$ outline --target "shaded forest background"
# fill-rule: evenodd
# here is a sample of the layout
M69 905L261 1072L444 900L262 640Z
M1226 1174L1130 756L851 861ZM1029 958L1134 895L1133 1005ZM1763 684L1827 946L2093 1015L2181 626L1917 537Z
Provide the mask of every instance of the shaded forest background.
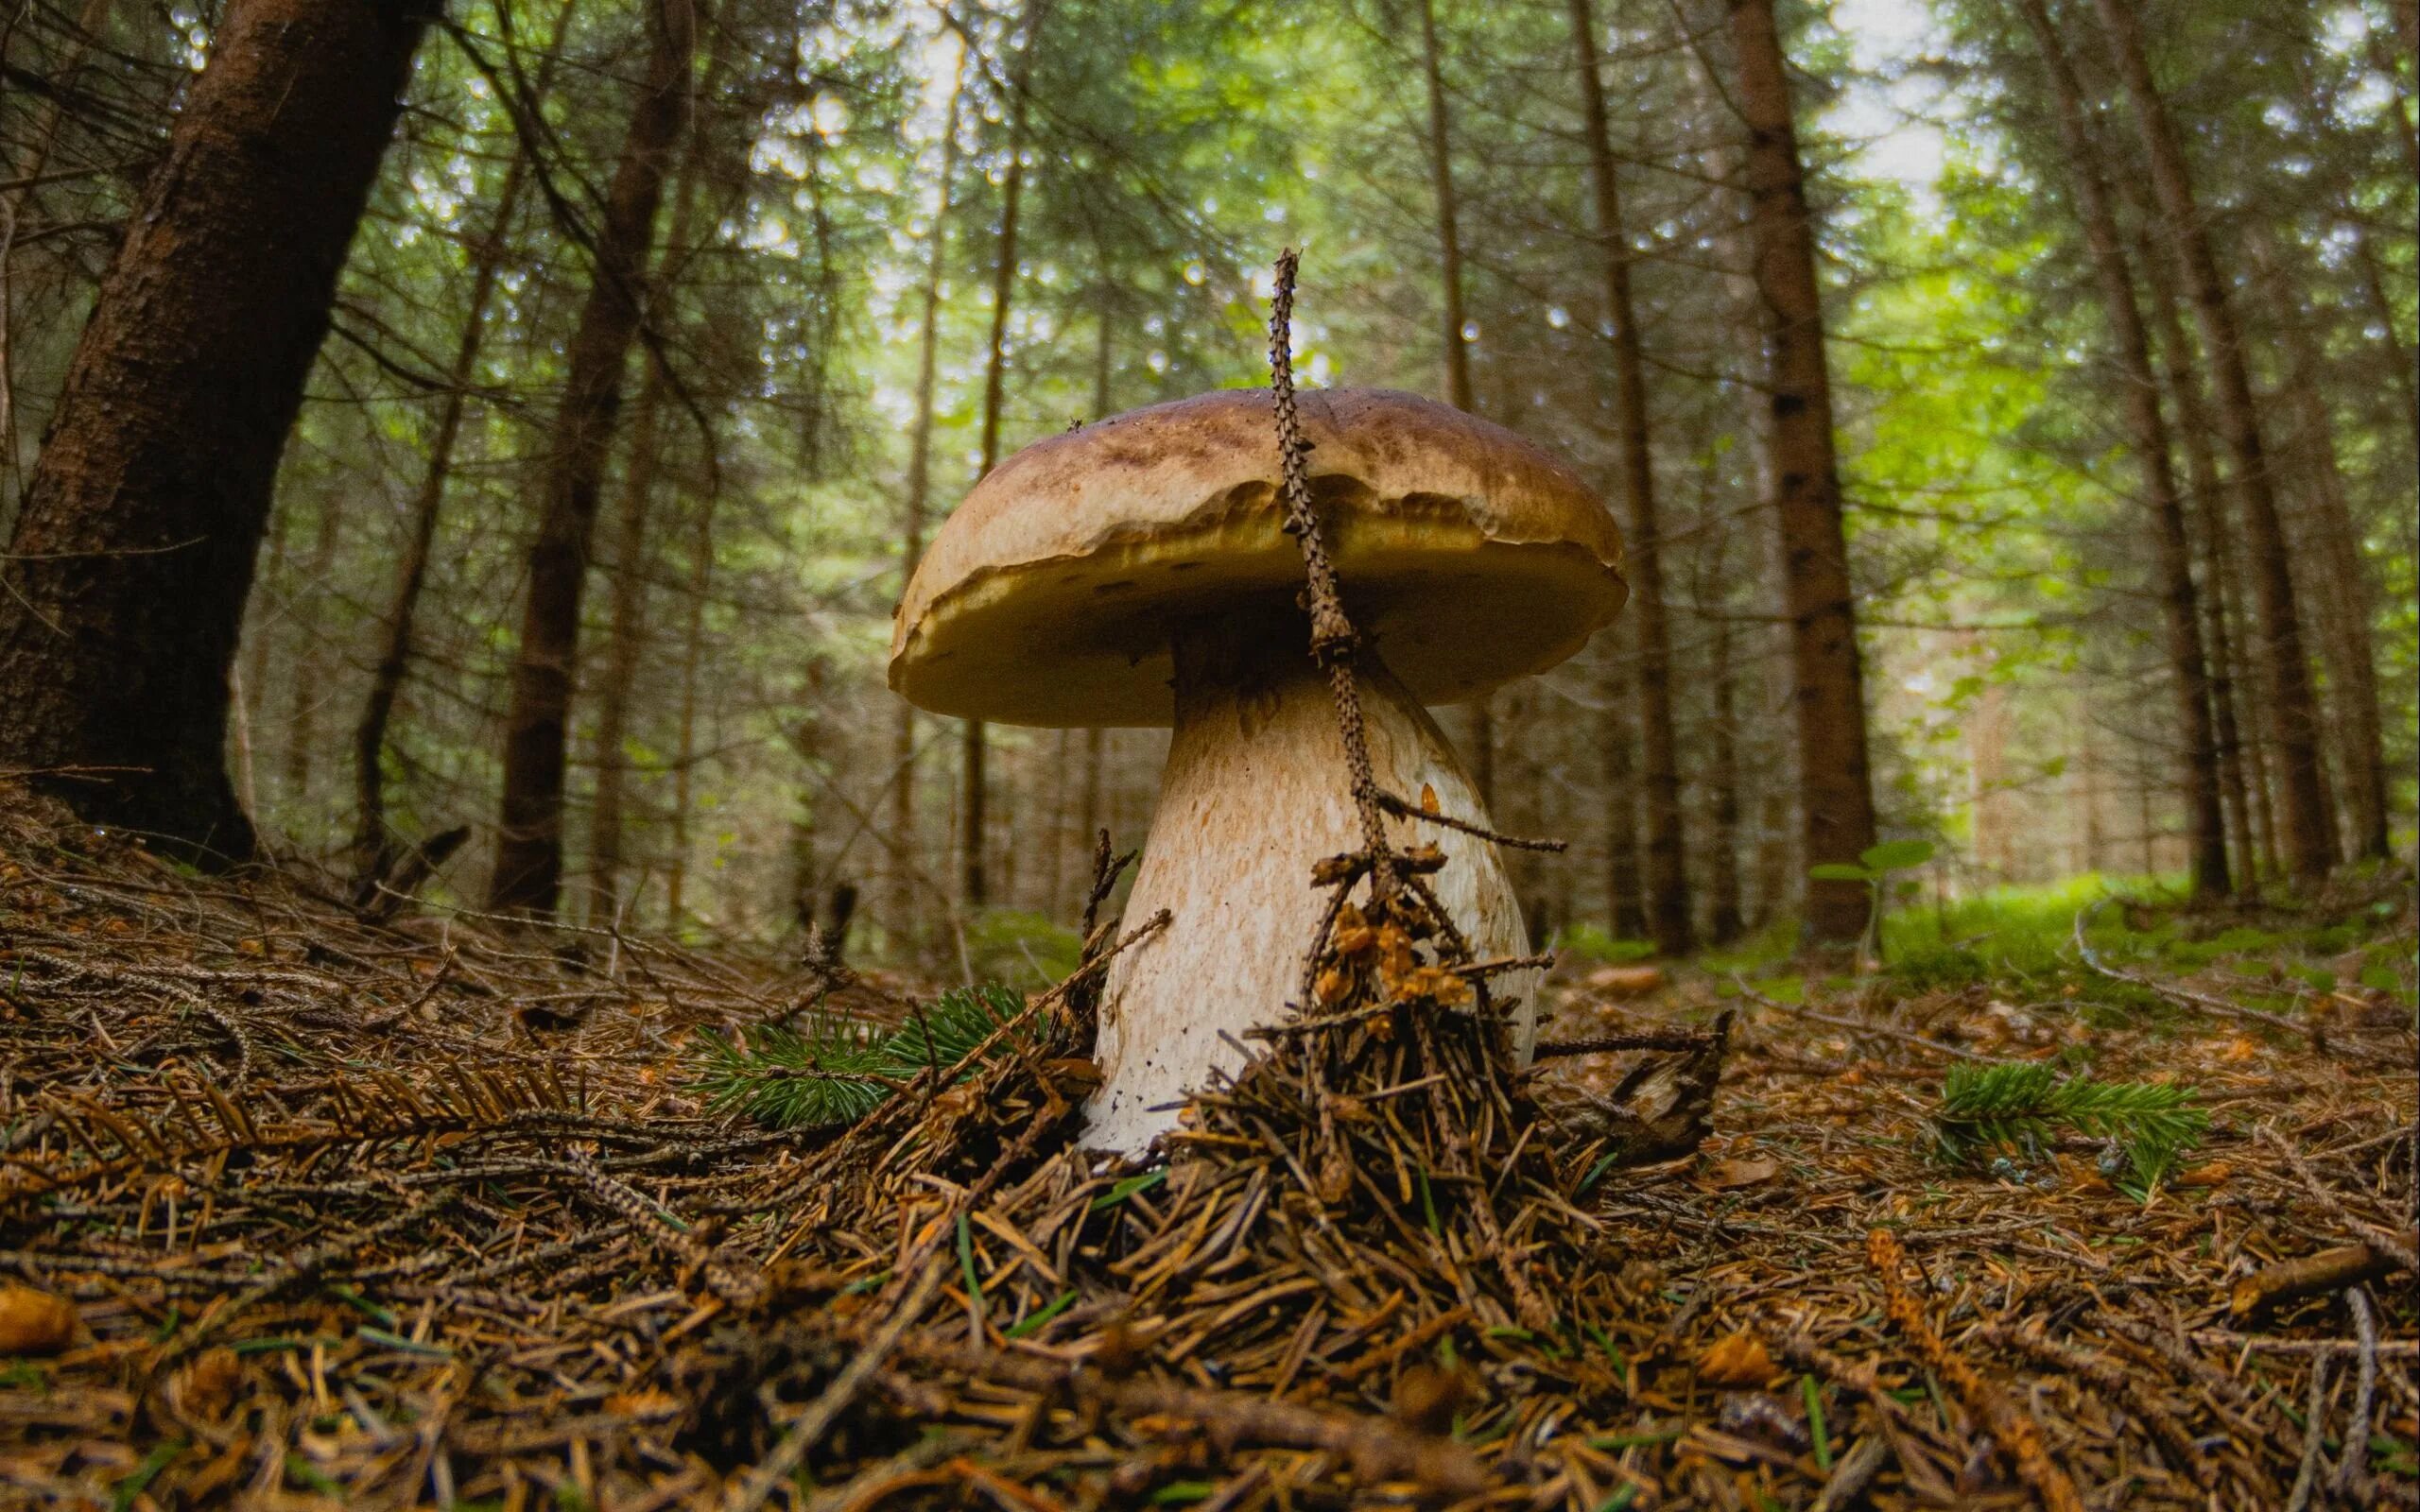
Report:
M1569 836L1569 852L1513 860L1534 923L1678 947L1790 927L1806 907L1807 771L1778 500L1795 473L1773 424L1781 355L1754 220L1775 106L1742 44L1776 18L1817 250L1877 835L1934 843L1918 888L1936 898L2086 871L2177 874L2210 891L2284 885L2410 850L2415 792L2415 148L2411 5L2165 0L1849 3L1379 0L1023 0L1017 5L465 2L423 39L281 465L231 678L225 769L271 849L350 863L468 824L440 887L477 908L515 871L504 792L561 756L562 913L710 936L779 936L856 888L860 952L1036 959L1078 914L1096 828L1138 842L1166 740L1156 731L966 730L909 713L882 684L890 608L921 542L981 471L1026 441L1132 406L1263 379L1268 263L1285 244L1307 249L1297 366L1311 383L1392 385L1446 397L1561 450L1604 489L1633 538L1634 606L1579 660L1447 718L1508 830ZM15 526L84 321L223 21L209 5L25 0L0 42L0 532ZM568 689L531 674L527 647L551 633L573 658Z

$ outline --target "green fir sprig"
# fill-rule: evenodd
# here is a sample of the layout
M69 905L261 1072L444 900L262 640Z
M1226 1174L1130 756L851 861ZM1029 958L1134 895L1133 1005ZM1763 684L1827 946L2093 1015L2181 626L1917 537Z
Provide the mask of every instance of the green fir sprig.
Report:
M739 1110L768 1127L782 1129L826 1127L860 1121L907 1082L929 1067L945 1069L963 1059L1025 1009L1024 997L1013 988L994 984L950 990L888 1032L861 1022L818 1016L799 1031L769 1027L751 1031L745 1049L711 1033L694 1083L713 1110ZM1004 1038L991 1053L994 1057L1042 1032L1038 1025L1027 1023Z
M2100 1081L2084 1074L2063 1078L2054 1065L2037 1062L1961 1065L1949 1071L1932 1124L1936 1154L1945 1161L1978 1167L1996 1156L2038 1159L2060 1134L2068 1132L2110 1141L2113 1154L2104 1160L2104 1173L2123 1191L2142 1200L2172 1171L2179 1158L2197 1144L2208 1126L2208 1112L2192 1105L2192 1089L2161 1083Z

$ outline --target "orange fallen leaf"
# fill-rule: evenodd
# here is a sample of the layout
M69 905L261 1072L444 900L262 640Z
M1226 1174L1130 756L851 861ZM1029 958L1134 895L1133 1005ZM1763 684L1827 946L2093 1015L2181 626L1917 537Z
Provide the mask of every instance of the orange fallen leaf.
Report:
M1731 1190L1761 1184L1773 1179L1781 1171L1778 1162L1769 1159L1719 1160L1704 1171L1704 1182L1716 1190Z
M2211 1161L2184 1170L2169 1177L2169 1186L2179 1188L2201 1188L2215 1187L2226 1181L2231 1175L2231 1167L2225 1161Z
M1766 1386L1779 1372L1762 1341L1753 1333L1743 1331L1729 1335L1707 1349L1697 1362L1699 1378L1716 1385L1744 1388Z
M78 1315L72 1304L65 1299L27 1287L13 1284L0 1287L0 1355L51 1355L67 1349L77 1329Z
M1591 972L1585 980L1586 986L1611 998L1626 998L1645 995L1662 988L1666 982L1661 969L1651 966L1607 966Z

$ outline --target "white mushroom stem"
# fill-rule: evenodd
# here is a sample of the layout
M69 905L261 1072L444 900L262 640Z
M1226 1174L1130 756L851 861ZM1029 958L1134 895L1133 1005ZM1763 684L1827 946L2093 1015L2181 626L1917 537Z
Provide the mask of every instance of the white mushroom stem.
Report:
M1171 925L1113 962L1104 993L1098 1052L1105 1081L1091 1102L1088 1144L1132 1155L1175 1125L1178 1100L1208 1084L1214 1068L1232 1073L1261 1047L1245 1031L1284 1022L1325 900L1310 880L1315 861L1362 848L1332 696L1305 650L1307 637L1299 619L1268 613L1182 633L1175 645L1175 726L1157 809L1126 915L1136 919L1168 908ZM1475 786L1427 712L1368 653L1360 688L1371 762L1381 787L1417 803L1432 794L1442 814L1485 827L1490 821ZM1435 842L1448 858L1431 885L1480 961L1527 954L1518 899L1493 843L1439 826L1395 819L1396 843ZM1534 971L1495 977L1493 993L1519 997L1512 1027L1516 1055L1526 1063L1534 1039Z

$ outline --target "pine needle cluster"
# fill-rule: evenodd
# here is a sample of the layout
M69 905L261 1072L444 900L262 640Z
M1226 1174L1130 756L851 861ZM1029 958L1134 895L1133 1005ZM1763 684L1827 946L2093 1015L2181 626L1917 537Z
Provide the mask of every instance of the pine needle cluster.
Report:
M2037 1160L2063 1132L2109 1140L2112 1153L2103 1161L2104 1172L2122 1191L2142 1199L2173 1169L2179 1158L2197 1144L2209 1124L2206 1110L2193 1106L2191 1089L2163 1083L2099 1081L2085 1074L2063 1078L2054 1065L2036 1063L1963 1064L1949 1071L1932 1124L1936 1153L1945 1161L1975 1166L1996 1155Z
M994 984L951 990L887 1032L874 1025L829 1017L815 1018L800 1030L770 1028L751 1031L746 1048L710 1034L695 1084L714 1110L741 1110L760 1124L777 1129L825 1127L856 1123L926 1068L946 1068L964 1058L1024 1010L1024 998L1012 988ZM1029 1024L1004 1038L990 1055L1003 1055L1043 1030Z

